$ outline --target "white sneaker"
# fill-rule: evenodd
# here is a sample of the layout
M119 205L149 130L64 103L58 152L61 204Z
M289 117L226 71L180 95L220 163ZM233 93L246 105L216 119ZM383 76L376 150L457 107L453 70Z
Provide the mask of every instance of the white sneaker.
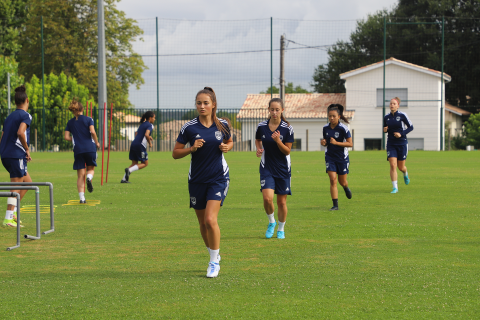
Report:
M217 263L213 262L209 262L208 269L207 268L207 273L206 277L208 278L212 278L217 277L220 269L220 265Z

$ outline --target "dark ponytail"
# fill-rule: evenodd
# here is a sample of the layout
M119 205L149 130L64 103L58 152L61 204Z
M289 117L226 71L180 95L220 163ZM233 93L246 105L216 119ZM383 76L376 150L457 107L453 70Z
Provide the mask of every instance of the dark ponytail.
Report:
M345 116L343 115L344 111L344 106L340 104L331 104L327 109L327 116L330 111L337 111L338 114L341 120L348 124L349 122Z
M15 89L15 102L16 106L20 106L24 104L27 98L26 89L24 85L21 85Z
M150 118L155 116L155 113L152 111L148 111L144 113L140 121L140 123L142 123L149 119Z
M268 108L270 108L272 102L273 103L278 103L280 104L282 109L281 120L282 120L288 124L286 125L290 125L289 123L284 116L284 112L283 111L285 110L283 100L279 98L274 98L269 101Z

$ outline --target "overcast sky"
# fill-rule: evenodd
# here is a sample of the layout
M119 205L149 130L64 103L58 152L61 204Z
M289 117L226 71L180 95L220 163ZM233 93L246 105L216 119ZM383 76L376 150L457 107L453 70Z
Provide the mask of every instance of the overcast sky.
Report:
M145 83L140 90L130 88L130 99L137 108L154 108L157 104L155 17L159 17L159 99L161 108L180 108L193 107L194 94L205 86L212 86L216 91L220 107L229 108L240 108L248 93L258 93L270 87L270 17L273 17L273 83L278 86L279 78L279 44L282 33L289 41L285 61L286 81L310 90L314 68L328 61L327 48L339 40L346 40L355 27L357 20L384 8L391 9L399 0L340 0L332 1L298 0L294 1L278 0L187 0L165 1L139 0L121 0L116 6L130 18L136 19L140 27L144 30L143 41L135 42L134 48L143 58L149 69L143 73ZM305 49L304 45L319 47L314 49Z

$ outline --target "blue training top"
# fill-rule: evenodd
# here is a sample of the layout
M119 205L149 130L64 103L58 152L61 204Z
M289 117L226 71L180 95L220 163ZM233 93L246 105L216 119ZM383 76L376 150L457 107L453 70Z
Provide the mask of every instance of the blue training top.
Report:
M390 113L384 116L384 127L389 126L387 131L388 135L387 146L400 145L404 145L408 144L406 135L413 130L413 125L406 113L401 112L397 110L393 115ZM401 138L396 138L394 135L395 131L401 134Z
M270 119L258 124L256 132L256 139L261 140L264 151L262 155L259 170L261 175L270 175L274 177L287 179L291 177L291 166L290 155L286 155L282 153L277 144L272 137L273 131L270 130L269 125ZM279 126L275 130L280 132L280 140L284 143L294 143L294 134L293 127L282 120Z
M228 140L231 135L230 130L226 121L222 119L218 119L227 130L227 134L225 134L217 128L215 122L208 128L201 124L198 117L184 124L178 136L177 141L182 144L190 143L192 147L196 139L202 139L205 141L202 147L197 149L191 156L191 160L189 174L189 183L210 183L218 181L226 181L229 177L229 169L222 152L219 147L223 140Z
M145 122L141 123L137 131L137 133L131 145L133 146L136 145L141 145L146 151L146 149L148 142L145 136L146 131L150 129L150 133L152 133L154 128L153 124L148 121L143 121Z
M329 123L323 127L323 137L326 141L325 152L325 156L335 161L344 162L348 162L349 160L348 148L336 145L330 144L330 138L332 137L338 142L346 142L347 138L351 138L351 134L348 128L345 124L339 122L336 127L332 129Z
M31 124L32 116L27 112L21 109L17 109L11 113L5 120L3 130L3 136L0 143L0 158L9 158L22 159L26 157L26 151L19 139L17 133L21 123L25 123L27 125L27 129L24 134L28 145L29 139L29 128Z
M64 131L68 131L72 134L73 150L75 155L85 153L96 152L97 149L89 128L94 125L93 119L89 117L82 115L78 115L78 121L75 117L69 120Z

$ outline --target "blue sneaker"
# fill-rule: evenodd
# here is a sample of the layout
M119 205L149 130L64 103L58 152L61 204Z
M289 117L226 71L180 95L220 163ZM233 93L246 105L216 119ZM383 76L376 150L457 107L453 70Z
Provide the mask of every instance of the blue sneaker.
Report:
M393 194L398 193L398 189L397 188L393 188L391 192Z
M284 231L277 231L277 239L285 239L285 235Z
M275 228L277 224L276 222L272 223L269 223L267 230L265 235L267 239L269 239L273 236Z
M408 185L410 181L409 177L408 176L407 174L405 177L404 175L404 181L406 185Z

